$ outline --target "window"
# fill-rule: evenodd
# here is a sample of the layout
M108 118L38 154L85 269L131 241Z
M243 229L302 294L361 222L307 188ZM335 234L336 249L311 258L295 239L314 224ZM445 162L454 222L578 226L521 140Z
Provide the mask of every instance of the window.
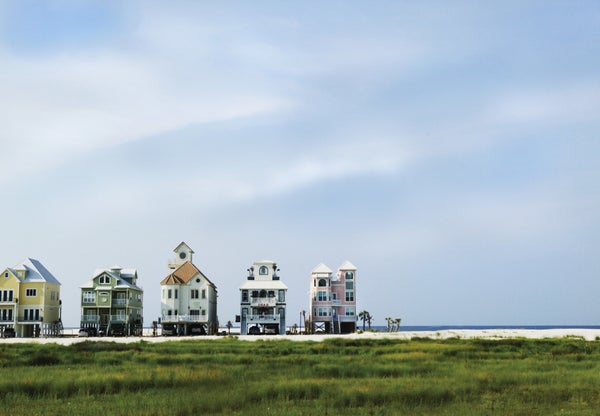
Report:
M9 273L7 272L5 272L4 277L7 278L9 277Z
M174 298L177 299L178 299L178 289L175 289L174 292L174 296L175 294Z
M99 282L101 284L110 284L110 277L106 275L102 275L101 277L100 275Z
M168 299L171 299L172 297L172 289L168 289Z
M354 308L350 307L346 307L345 310L345 315L348 316L353 316L355 315L355 311Z
M246 317L248 310L248 308L242 308L242 317Z
M29 297L33 297L37 296L37 289L26 289L26 296Z
M248 302L248 291L246 290L242 290L242 302Z
M349 271L348 270L345 274L345 279L348 280L352 280L354 276L353 272Z
M201 311L203 316L207 315L206 314L206 310L205 309L201 309L203 310Z
M168 316L172 316L172 310L168 310L167 312Z
M252 292L252 297L255 298L259 297L259 292L255 290L253 291Z
M83 302L86 303L95 303L95 292L91 291L85 291L83 295Z
M265 266L261 266L259 270L259 275L268 275L268 268Z
M353 290L354 286L353 288L353 282L351 281L347 281L346 283L345 281L345 286L346 290Z
M278 301L281 302L285 302L285 290L279 290L278 294L279 298Z
M191 299L198 299L199 297L199 290L197 289L192 289L191 292Z
M354 300L354 292L352 291L346 291L345 294L345 301L348 302L353 302Z
M13 290L4 290L0 292L0 301L5 302L12 302L13 300Z
M318 301L327 301L327 292L325 291L319 291L318 294Z
M318 316L323 317L330 316L330 309L328 308L318 308Z
M11 309L3 309L2 311L1 320L4 321L12 321L13 319L13 310Z
M326 287L327 285L327 283L325 279L320 279L318 283L318 286L321 287Z
M206 289L202 289L202 299L206 299Z
M24 309L24 320L27 321L39 321L39 309Z
M200 310L196 309L192 309L191 311L190 309L190 316L199 316L200 314Z

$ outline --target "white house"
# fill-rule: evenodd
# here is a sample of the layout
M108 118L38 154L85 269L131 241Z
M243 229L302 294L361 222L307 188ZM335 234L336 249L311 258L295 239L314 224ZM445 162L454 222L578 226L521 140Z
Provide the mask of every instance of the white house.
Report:
M174 250L177 256L169 261L169 268L173 271L161 281L161 323L163 335L174 335L213 334L218 331L217 302L217 292L216 287L192 262L193 251L186 243L182 242Z
M315 332L336 333L350 333L356 331L356 267L347 260L338 269L337 273L333 276L333 271L322 263L315 267L311 273L310 296L310 315L311 331Z
M286 298L287 286L280 279L278 274L279 270L275 262L267 260L253 262L253 266L249 268L246 282L240 287L241 301L240 331L241 335L270 334L285 334L286 328Z

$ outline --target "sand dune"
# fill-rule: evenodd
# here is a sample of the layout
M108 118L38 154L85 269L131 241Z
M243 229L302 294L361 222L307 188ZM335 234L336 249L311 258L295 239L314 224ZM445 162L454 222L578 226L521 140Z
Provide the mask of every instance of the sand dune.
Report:
M391 333L383 332L370 332L341 335L274 335L252 336L237 336L237 338L244 341L275 340L287 339L295 341L320 341L331 338L364 339L376 339L380 338L399 339L410 339L418 337L437 339L459 338L464 339L480 338L489 339L524 338L534 339L553 338L576 337L590 341L600 339L600 329L548 329L540 330L518 329L457 330L425 331L404 331ZM138 342L142 340L148 342L159 342L183 340L195 340L222 339L222 336L168 337L157 336L131 337L104 337L82 338L74 336L67 336L58 338L14 338L0 339L0 344L19 343L53 343L63 345L67 345L88 340L125 343Z

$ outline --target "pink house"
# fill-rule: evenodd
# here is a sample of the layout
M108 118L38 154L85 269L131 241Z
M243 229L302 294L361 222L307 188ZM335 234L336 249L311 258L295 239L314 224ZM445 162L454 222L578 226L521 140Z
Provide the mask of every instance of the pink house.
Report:
M310 323L313 332L337 333L350 333L356 331L356 267L347 261L339 267L336 274L325 265L321 263L312 270L310 288Z

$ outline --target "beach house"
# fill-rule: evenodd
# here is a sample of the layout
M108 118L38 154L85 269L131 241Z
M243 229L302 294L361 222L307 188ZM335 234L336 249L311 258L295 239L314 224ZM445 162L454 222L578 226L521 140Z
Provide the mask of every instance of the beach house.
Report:
M0 335L5 336L32 337L41 335L48 336L57 336L61 334L62 328L61 316L60 283L38 260L28 258L21 263L3 270L0 279Z
M279 271L275 262L267 260L253 262L252 266L247 270L248 274L246 281L240 288L241 301L240 330L241 335L276 334L286 334L286 298L287 286L280 280Z
M310 307L309 320L310 326L308 330L313 332L336 333L350 333L356 331L356 268L351 262L347 261L338 268L338 272L334 275L332 270L324 264L320 264L312 270L310 281Z
M174 250L176 256L168 262L168 266L171 271L160 283L161 287L161 317L160 321L163 335L196 335L213 334L218 331L217 302L217 290L215 284L193 264L192 259L194 251L183 241Z
M137 270L132 268L122 268L118 266L114 266L109 269L97 269L90 280L81 286L81 327L87 330L89 334L126 335L140 335L143 327L143 289L137 285L138 275Z

